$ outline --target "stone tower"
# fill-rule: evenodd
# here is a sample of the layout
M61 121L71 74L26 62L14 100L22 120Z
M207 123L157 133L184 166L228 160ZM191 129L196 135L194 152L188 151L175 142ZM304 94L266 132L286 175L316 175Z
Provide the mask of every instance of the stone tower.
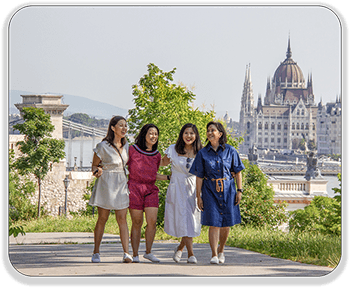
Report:
M247 153L249 148L254 144L255 140L255 115L254 98L252 85L251 76L250 64L246 68L246 72L242 95L241 99L240 122L240 130L245 140L240 147L240 152Z
M25 107L31 107L42 108L46 113L51 115L51 121L55 128L52 134L52 137L58 139L63 139L62 123L63 117L63 112L67 109L69 105L61 103L61 99L64 95L41 94L36 95L21 95L22 99L22 103L15 104L16 108L22 113L22 109Z

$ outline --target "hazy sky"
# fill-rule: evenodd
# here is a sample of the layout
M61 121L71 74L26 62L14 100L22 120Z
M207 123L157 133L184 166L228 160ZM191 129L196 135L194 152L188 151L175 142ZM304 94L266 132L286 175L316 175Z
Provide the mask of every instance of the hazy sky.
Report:
M112 6L30 6L18 10L12 18L9 28L9 89L22 90L38 93L56 93L77 95L112 104L122 108L129 109L133 107L132 87L147 71L147 64L154 63L162 70L169 71L176 66L175 83L183 82L187 87L192 87L196 97L195 105L201 107L204 103L208 109L213 103L219 116L226 110L234 120L238 121L246 66L250 63L255 104L259 94L265 95L267 77L272 77L279 64L285 59L289 34L291 39L292 59L298 63L307 81L308 74L312 72L314 93L317 103L322 96L323 103L333 101L341 92L341 25L336 15L330 9L320 6L301 6Z

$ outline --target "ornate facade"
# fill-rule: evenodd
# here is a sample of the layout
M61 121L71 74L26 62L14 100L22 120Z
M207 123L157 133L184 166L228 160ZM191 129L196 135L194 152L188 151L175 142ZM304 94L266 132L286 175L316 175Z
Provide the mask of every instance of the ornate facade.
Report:
M292 52L289 38L286 58L277 68L272 79L267 80L266 91L263 104L261 95L258 96L258 100L257 107L254 106L254 100L251 77L250 64L246 69L246 73L241 100L240 123L240 130L241 134L245 139L244 143L240 146L240 153L247 153L254 143L258 148L279 149L297 149L301 142L316 144L316 127L318 106L315 103L315 98L313 92L312 75L309 75L307 81L305 81L302 71L295 61L292 58Z

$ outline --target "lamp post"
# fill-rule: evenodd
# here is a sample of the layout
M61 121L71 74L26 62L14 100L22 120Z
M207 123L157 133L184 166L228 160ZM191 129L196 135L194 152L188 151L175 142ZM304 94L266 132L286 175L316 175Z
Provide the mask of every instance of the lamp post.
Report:
M69 185L70 179L69 181L68 176L67 174L64 180L63 180L65 188L65 213L64 211L65 215L66 217L67 215L67 190Z

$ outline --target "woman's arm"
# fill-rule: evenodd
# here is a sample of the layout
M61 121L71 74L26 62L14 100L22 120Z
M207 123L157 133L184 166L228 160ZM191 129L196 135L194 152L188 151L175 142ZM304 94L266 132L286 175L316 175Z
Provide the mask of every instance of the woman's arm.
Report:
M201 191L203 183L203 178L197 177L196 175L196 193L198 208L202 211L204 210L203 203L201 196Z
M242 178L241 171L240 171L235 174L235 178L237 187L237 189L242 189ZM235 205L236 205L240 204L242 196L242 192L237 191Z
M93 156L92 167L92 172L94 176L98 178L102 175L103 171L101 167L97 166L101 163L101 160L97 155L95 152Z
M163 180L170 180L170 176L171 175L165 175L157 173L156 178L156 180ZM168 176L169 176L169 179L168 178Z
M160 166L166 166L170 164L170 160L167 156L166 154L161 160L160 162Z

